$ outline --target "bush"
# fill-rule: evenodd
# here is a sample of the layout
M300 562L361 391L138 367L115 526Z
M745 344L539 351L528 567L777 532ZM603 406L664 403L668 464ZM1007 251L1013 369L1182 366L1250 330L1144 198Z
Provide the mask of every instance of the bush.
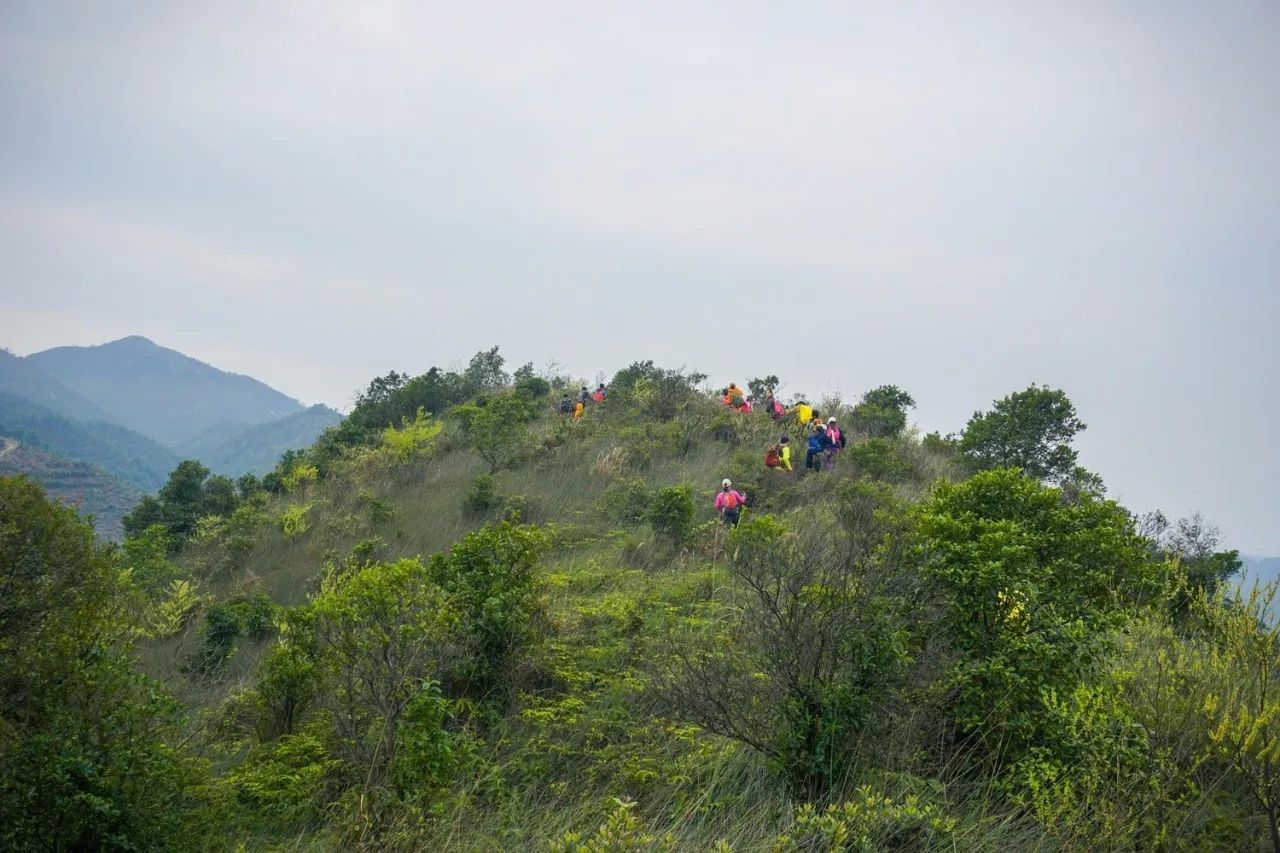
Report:
M874 438L867 441L850 444L840 454L841 463L854 469L858 475L893 483L902 482L910 478L913 473L913 467L910 462L901 457L898 446L892 439Z
M309 527L307 516L311 508L311 504L301 504L288 507L280 514L279 525L282 532L288 539L293 540L298 539L308 531Z
M464 509L471 514L478 514L492 510L502 505L503 498L498 492L495 478L489 474L481 474L474 479L470 488L464 497L463 502Z
M691 489L686 485L661 488L653 494L646 512L646 518L658 536L677 544L686 541L693 525L694 508Z
M632 478L616 480L605 489L600 505L602 515L609 520L625 524L636 524L646 520L652 495L650 490L642 479Z
M206 614L206 622L200 633L200 646L191 659L192 670L202 675L211 676L219 673L234 653L236 642L244 633L243 616L242 610L229 603L222 603L211 606Z
M443 428L443 424L429 418L423 408L419 408L416 413L414 419L403 419L399 428L389 426L382 431L382 443L400 462L405 463L421 456L429 454L434 448L436 439Z
M966 426L958 446L976 469L1013 467L1036 479L1059 481L1069 476L1075 468L1078 453L1069 446L1075 435L1087 427L1078 418L1074 407L1063 391L1034 385L998 400L991 411L975 413Z

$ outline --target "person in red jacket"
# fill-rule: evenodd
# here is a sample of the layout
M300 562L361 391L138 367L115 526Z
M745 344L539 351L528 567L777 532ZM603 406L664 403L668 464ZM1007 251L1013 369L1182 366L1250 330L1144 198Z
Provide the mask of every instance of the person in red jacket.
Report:
M745 495L733 489L731 481L727 478L722 481L722 486L715 499L715 506L724 522L730 526L736 526L740 519L741 509L745 504Z

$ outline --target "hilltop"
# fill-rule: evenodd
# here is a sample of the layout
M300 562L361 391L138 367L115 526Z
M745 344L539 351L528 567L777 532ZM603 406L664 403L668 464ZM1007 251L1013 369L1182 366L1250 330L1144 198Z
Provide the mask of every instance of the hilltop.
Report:
M136 817L122 833L140 846L249 849L854 850L1262 849L1270 818L1248 785L1258 759L1219 734L1224 714L1247 714L1257 603L1215 599L1241 562L1202 520L1137 519L1107 497L1101 477L1078 466L1071 438L1086 427L1063 392L1035 385L999 400L950 437L910 429L911 395L890 385L868 390L857 402L809 401L847 431L848 443L817 470L802 472L809 425L725 406L699 375L639 361L612 377L606 400L566 417L555 402L578 382L522 368L509 376L496 349L476 354L465 371L375 378L348 418L262 477L230 482L186 461L125 520L130 536L116 565L127 566L121 640L182 708L156 711L154 691L123 705L151 722L144 737L120 722L111 749L80 757L83 766L111 763L104 780L146 772L148 785L93 788L96 797ZM12 832L93 840L102 818L67 795L59 825L14 801ZM724 524L712 506L725 477L748 501L739 527ZM57 790L39 763L13 763L11 791ZM796 472L765 469L763 451L785 431L793 438ZM93 702L75 704L60 726L95 726Z
M131 495L128 502L111 500L94 505L102 535L121 530L121 518L141 492L155 491L181 459L198 459L216 472L230 477L267 472L286 451L307 448L324 430L341 422L341 414L325 406L308 407L250 377L228 373L136 335L99 346L55 348L23 358L0 349L0 435L17 441L28 451L11 458L10 466L30 463L29 469L15 469L40 481L49 492L81 506L83 489L69 485L79 480L53 473L69 466L88 465L108 492Z
M227 372L171 349L162 347L141 336L132 336L96 346L63 346L31 354L25 360L106 411L108 419L169 446L191 440L207 430L230 423L245 426L261 424L300 412L305 407L299 402L253 378Z

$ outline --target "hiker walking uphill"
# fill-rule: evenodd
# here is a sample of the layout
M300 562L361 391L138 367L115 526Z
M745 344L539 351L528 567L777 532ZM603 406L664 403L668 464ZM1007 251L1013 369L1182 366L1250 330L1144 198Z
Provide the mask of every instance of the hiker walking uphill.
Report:
M581 387L581 388L576 401L580 403L585 407L591 399L590 393L585 385Z
M736 526L740 519L741 509L745 502L745 495L733 489L731 481L727 478L722 481L721 491L717 493L715 500L715 506L724 522L730 526Z
M792 471L791 452L788 435L783 435L779 441L769 446L766 450L764 458L764 463L767 468Z
M788 410L788 414L794 414L802 430L807 430L814 416L814 409L803 399L797 402L792 408Z
M600 383L594 392L590 395L593 402L598 403L603 403L606 397L606 392L604 384Z
M573 414L575 405L567 393L560 399L559 410L561 414L566 415Z
M821 470L823 453L832 445L824 424L819 424L818 428L808 439L806 458L806 469L816 471Z
M830 443L825 455L824 466L828 470L834 467L836 454L846 446L846 439L842 431L839 427L835 417L829 417L826 426L826 434Z

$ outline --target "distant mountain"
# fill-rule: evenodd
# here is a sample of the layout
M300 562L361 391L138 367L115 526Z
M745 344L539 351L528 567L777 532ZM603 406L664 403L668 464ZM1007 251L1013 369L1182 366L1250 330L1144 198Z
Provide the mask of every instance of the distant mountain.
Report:
M216 427L176 447L184 458L197 458L214 472L234 476L247 473L263 474L271 470L285 450L309 448L323 430L342 421L342 414L324 405L316 405L278 420L248 427L229 425Z
M123 538L122 519L143 495L139 489L93 465L69 459L27 446L12 438L0 437L0 476L26 475L43 486L47 493L95 518L95 527L100 536L118 541Z
M220 425L232 424L244 427L275 421L304 410L303 404L250 377L229 373L135 335L99 346L54 348L28 356L25 360L100 407L106 418L170 446L187 442Z
M98 405L55 379L33 362L0 348L0 393L27 399L59 415L86 420L106 420L109 416Z
M0 435L19 440L23 445L94 465L142 490L151 491L159 488L180 459L168 449L151 439L116 424L73 420L27 399L6 393L0 393Z

